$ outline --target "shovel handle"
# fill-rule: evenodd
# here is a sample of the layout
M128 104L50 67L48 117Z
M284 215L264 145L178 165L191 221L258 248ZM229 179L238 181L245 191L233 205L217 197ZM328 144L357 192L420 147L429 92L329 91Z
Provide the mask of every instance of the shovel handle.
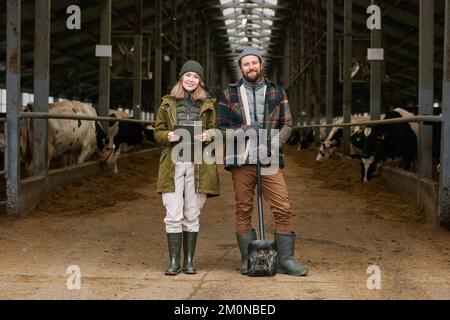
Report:
M259 135L257 132L257 161L256 165L257 185L258 207L258 218L259 222L260 238L261 240L265 240L264 233L264 226L263 209L262 196L261 169L261 165L259 159L259 152L258 148L259 144Z

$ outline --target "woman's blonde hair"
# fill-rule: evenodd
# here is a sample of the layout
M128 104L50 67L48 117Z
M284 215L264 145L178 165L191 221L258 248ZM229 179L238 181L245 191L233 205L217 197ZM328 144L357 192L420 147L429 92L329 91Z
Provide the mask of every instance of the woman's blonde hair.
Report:
M185 98L187 91L183 88L182 81L184 75L183 75L172 89L170 93L170 97L171 96L178 100L183 99ZM198 85L197 89L193 91L192 98L194 100L205 100L207 96L207 92L206 91L204 82L200 79L199 85Z

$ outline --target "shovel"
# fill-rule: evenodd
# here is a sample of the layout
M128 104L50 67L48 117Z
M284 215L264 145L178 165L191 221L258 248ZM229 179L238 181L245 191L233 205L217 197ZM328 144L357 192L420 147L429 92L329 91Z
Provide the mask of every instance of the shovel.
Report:
M254 277L275 276L277 269L277 262L278 258L275 241L271 240L265 240L264 235L263 205L262 200L261 171L261 165L259 159L258 149L257 152L257 162L256 166L257 182L258 210L258 215L260 234L260 240L255 240L250 243L248 247L248 275ZM257 134L257 145L259 145L259 134Z

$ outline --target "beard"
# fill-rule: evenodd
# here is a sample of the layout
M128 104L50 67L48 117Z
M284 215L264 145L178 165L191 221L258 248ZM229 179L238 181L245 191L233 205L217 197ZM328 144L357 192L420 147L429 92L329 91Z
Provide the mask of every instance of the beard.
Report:
M255 70L250 71L252 72L244 73L243 76L245 79L246 80L250 82L256 82L261 76L261 71Z

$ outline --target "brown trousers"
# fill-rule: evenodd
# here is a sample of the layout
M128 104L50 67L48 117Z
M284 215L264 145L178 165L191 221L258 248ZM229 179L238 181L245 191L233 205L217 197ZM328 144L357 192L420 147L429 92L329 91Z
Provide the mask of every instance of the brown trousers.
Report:
M255 188L257 181L255 165L246 165L238 167L231 168L232 177L234 186L236 207L236 226L238 235L250 232L254 229L252 225L252 216L254 200ZM270 204L271 210L274 216L275 230L278 233L291 234L292 230L292 216L289 203L287 188L281 170L274 175L266 175L261 176L262 184L262 190L263 198Z

